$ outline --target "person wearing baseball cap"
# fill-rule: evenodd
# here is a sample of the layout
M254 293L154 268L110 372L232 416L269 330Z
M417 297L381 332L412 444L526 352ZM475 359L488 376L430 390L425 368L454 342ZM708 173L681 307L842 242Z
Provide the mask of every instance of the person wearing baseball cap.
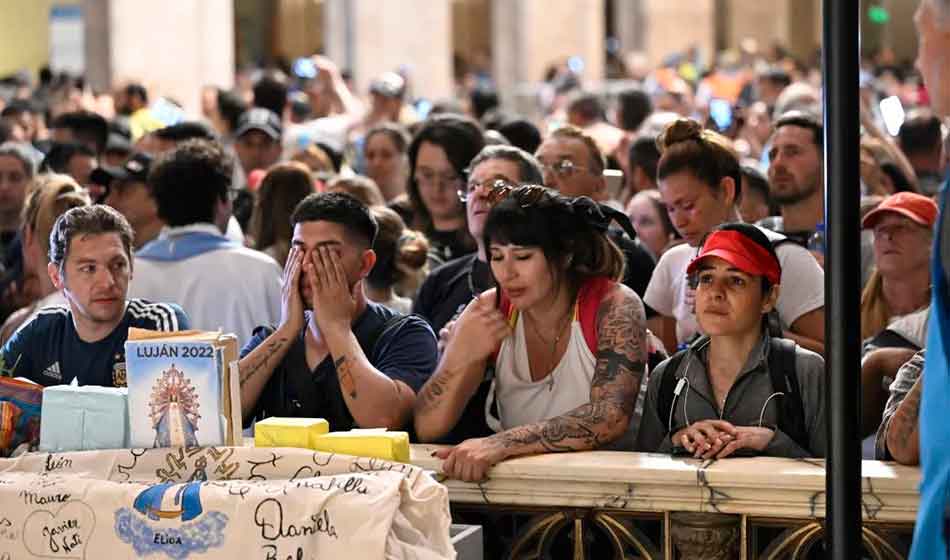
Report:
M696 286L695 314L703 335L686 348L658 366L650 376L637 450L682 453L709 460L739 455L756 455L790 457L823 457L825 453L824 380L824 358L786 339L774 338L767 327L767 315L775 310L783 270L770 240L762 230L750 224L730 223L719 226L707 235L698 254L686 267L691 283Z
M101 201L122 214L134 229L134 246L136 250L148 242L156 238L165 224L158 215L157 204L147 185L147 179L153 158L147 154L137 151L119 167L103 166L94 169L90 176L92 182L105 188L105 194Z
M884 199L877 208L868 213L862 221L862 228L873 230L874 236L873 246L875 268L862 294L861 303L861 338L866 339L876 336L897 318L916 312L928 306L930 299L930 261L934 227L938 213L938 207L931 198L911 192L899 192Z
M245 174L257 169L267 169L280 160L282 146L281 142L283 129L280 116L268 109L257 107L249 110L242 114L238 121L238 125L234 135L235 139L234 148Z

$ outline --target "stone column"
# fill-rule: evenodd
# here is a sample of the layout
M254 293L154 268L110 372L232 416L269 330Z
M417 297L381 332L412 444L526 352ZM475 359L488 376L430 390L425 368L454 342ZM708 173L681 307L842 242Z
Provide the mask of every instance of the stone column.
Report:
M450 96L453 92L452 59L451 0L326 0L324 4L324 35L327 55L339 65L352 71L358 93L365 94L372 79L387 71L394 71L405 65L409 69L412 91L430 98Z
M740 557L740 516L720 514L679 512L671 514L671 537L673 545L682 560L728 560Z
M646 54L650 63L656 65L673 52L681 52L692 46L698 46L707 59L714 54L715 44L715 19L714 0L692 0L685 2L662 0L611 0L614 4L617 32L623 52L641 51ZM773 0L769 0L766 4L771 5Z
M584 64L583 78L586 82L603 80L605 59L604 0L516 0L494 0L492 7L492 46L494 73L499 90L506 101L512 100L516 88L537 83L543 79L545 71L552 63L574 56L580 57Z
M86 66L91 84L98 89L109 89L114 83L124 80L139 80L154 94L169 96L181 103L190 115L199 115L201 89L204 84L230 88L234 78L234 37L232 0L102 0L83 0L86 23Z

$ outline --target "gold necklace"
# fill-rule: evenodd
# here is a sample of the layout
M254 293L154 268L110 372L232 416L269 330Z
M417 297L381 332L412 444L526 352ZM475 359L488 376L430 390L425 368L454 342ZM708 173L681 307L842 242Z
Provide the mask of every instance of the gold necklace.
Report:
M549 362L552 368L548 376L548 390L553 392L554 382L554 372L558 364L554 362L557 351L557 347L563 335L565 326L568 321L562 321L551 347ZM543 344L547 344L547 341L541 333L533 321L529 321L526 313L525 318ZM571 306L565 315L565 319L569 319L573 306Z

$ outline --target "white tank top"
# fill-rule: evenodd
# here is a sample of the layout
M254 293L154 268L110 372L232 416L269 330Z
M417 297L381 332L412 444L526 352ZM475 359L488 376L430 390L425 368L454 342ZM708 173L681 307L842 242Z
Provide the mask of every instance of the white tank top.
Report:
M502 342L495 365L494 397L497 401L500 425L488 415L489 425L497 431L539 422L561 415L590 401L590 391L596 360L584 337L581 325L576 313L570 328L570 337L566 350L554 370L547 376L539 381L532 381L522 315L518 314L513 334Z

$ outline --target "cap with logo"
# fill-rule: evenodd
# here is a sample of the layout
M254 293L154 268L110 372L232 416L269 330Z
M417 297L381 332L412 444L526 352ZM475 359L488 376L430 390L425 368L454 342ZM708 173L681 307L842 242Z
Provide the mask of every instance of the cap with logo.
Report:
M251 131L259 131L268 135L271 139L280 141L282 134L282 125L280 116L268 109L256 107L246 111L239 117L235 137L239 137Z
M108 187L114 181L127 181L146 182L149 171L153 158L147 154L140 152L136 152L123 164L117 167L109 166L104 166L94 169L90 176L91 183Z
M405 89L405 81L403 77L394 72L386 72L373 81L370 85L370 92L383 96L383 97L398 98L403 96Z

